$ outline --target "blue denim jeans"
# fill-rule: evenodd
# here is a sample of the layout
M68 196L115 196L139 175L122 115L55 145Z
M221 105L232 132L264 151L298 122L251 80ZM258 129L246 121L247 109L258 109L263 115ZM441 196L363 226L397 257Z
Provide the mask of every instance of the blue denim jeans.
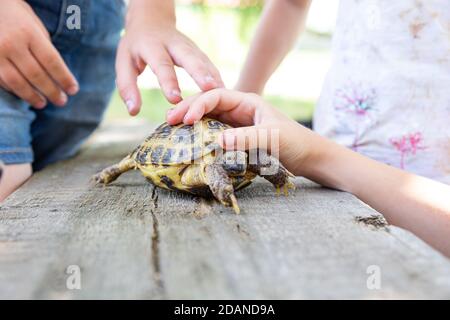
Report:
M80 90L75 96L70 97L66 106L62 108L49 103L45 109L37 110L30 107L28 103L11 93L0 88L0 160L7 164L32 163L34 170L39 170L51 163L73 156L79 149L83 141L95 130L102 118L115 86L115 59L117 46L123 25L125 6L122 0L29 0L28 2L49 31L52 42L59 52L67 65L79 82ZM74 13L66 8L76 4L80 9L80 28L68 29L66 19Z

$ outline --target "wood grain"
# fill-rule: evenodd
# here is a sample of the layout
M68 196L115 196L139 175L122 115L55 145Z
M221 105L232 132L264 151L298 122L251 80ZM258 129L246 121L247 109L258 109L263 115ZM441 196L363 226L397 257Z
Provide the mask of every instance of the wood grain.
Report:
M76 158L51 166L35 175L29 182L6 201L0 208L0 298L51 299L125 298L164 299L239 299L354 298L361 299L384 298L450 298L450 261L411 234L396 227L385 226L377 213L349 194L327 189L301 178L296 179L298 189L289 197L277 196L269 183L260 179L237 195L242 211L239 216L213 201L158 189L149 184L137 171L128 173L106 188L89 186L89 177L102 168L119 160L152 130L147 124L131 123L126 125L113 124L100 130ZM68 265L78 265L81 270L81 290L69 290L66 286ZM381 290L367 289L367 267L377 265L381 272Z

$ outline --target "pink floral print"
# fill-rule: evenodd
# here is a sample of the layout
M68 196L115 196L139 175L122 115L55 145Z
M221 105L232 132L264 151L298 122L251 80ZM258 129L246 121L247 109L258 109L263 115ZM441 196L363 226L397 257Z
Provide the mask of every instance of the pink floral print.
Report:
M376 99L376 91L372 88L368 89L364 89L364 85L350 85L336 90L334 98L334 107L336 111L340 111L349 115L354 119L351 125L354 132L354 139L351 148L357 152L359 146L361 126L367 125L367 120L371 121L371 112L375 109L374 107ZM348 122L348 118L345 118L344 122Z
M364 117L369 115L369 111L373 109L374 104L376 95L374 89L364 90L358 86L350 86L352 87L338 89L335 93L335 101L334 105L336 110L340 110L360 116Z
M426 149L422 144L423 140L421 132L414 132L416 133L411 133L404 135L399 138L392 138L389 140L391 144L400 154L400 162L399 166L401 169L405 169L405 160L407 156L412 155L416 155L417 151Z

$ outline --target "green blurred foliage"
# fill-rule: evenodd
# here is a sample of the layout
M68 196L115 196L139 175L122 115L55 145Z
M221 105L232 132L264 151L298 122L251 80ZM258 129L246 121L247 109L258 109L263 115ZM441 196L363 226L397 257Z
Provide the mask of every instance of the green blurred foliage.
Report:
M221 70L232 70L238 74L241 63L249 44L263 7L263 0L219 1L221 0L193 0L191 1L183 1L178 4L178 14L183 17L183 21L188 23L183 29L200 47L204 49ZM138 116L153 122L164 122L166 112L171 106L165 99L158 88L141 89L143 104L142 109ZM268 101L283 112L296 120L311 120L314 107L314 101L291 98L286 98L279 96L269 95L264 97ZM110 106L106 114L106 119L125 119L129 117L126 108L116 91L112 98ZM183 92L184 98L197 92ZM232 49L223 53L223 47Z
M225 11L232 11L239 19L239 37L241 41L246 42L250 40L251 33L256 24L262 11L264 0L251 0L229 1L193 0L191 1L187 1L191 10L201 12L203 19L207 22L211 22L211 14L213 10L223 9ZM182 4L186 4L185 0Z

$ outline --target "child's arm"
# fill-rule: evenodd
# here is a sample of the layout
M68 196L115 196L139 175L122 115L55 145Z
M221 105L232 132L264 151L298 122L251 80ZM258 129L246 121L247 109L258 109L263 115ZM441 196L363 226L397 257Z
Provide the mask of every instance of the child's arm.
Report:
M272 74L295 43L299 33L305 22L311 0L270 0L266 5L261 20L238 82L236 86L237 90L261 94L267 81Z
M351 193L383 215L389 223L407 229L445 254L450 257L450 186L406 172L373 160L336 144L322 137L318 137L316 146L311 155L310 159L301 170L297 169L296 173L305 172L305 176L321 184Z
M182 67L190 74L201 90L205 91L214 88L223 87L223 83L218 70L203 52L189 39L176 29L176 22L174 0L131 0L129 6L126 18L125 34L120 41L116 60L117 86L121 97L126 104L131 115L137 114L141 106L141 97L137 85L137 78L148 65L157 77L163 93L169 102L174 103L181 101L181 94L174 66Z
M304 176L323 185L352 193L385 216L390 223L409 230L450 257L450 186L397 169L370 159L343 147L323 137L287 118L256 95L218 89L186 99L168 114L168 123L173 124L183 121L188 124L200 119L205 113L239 128L227 130L220 141L225 149L244 148L248 145L250 139L263 135L268 138L273 130L279 131L279 143L277 147L279 154L280 161L294 174Z

